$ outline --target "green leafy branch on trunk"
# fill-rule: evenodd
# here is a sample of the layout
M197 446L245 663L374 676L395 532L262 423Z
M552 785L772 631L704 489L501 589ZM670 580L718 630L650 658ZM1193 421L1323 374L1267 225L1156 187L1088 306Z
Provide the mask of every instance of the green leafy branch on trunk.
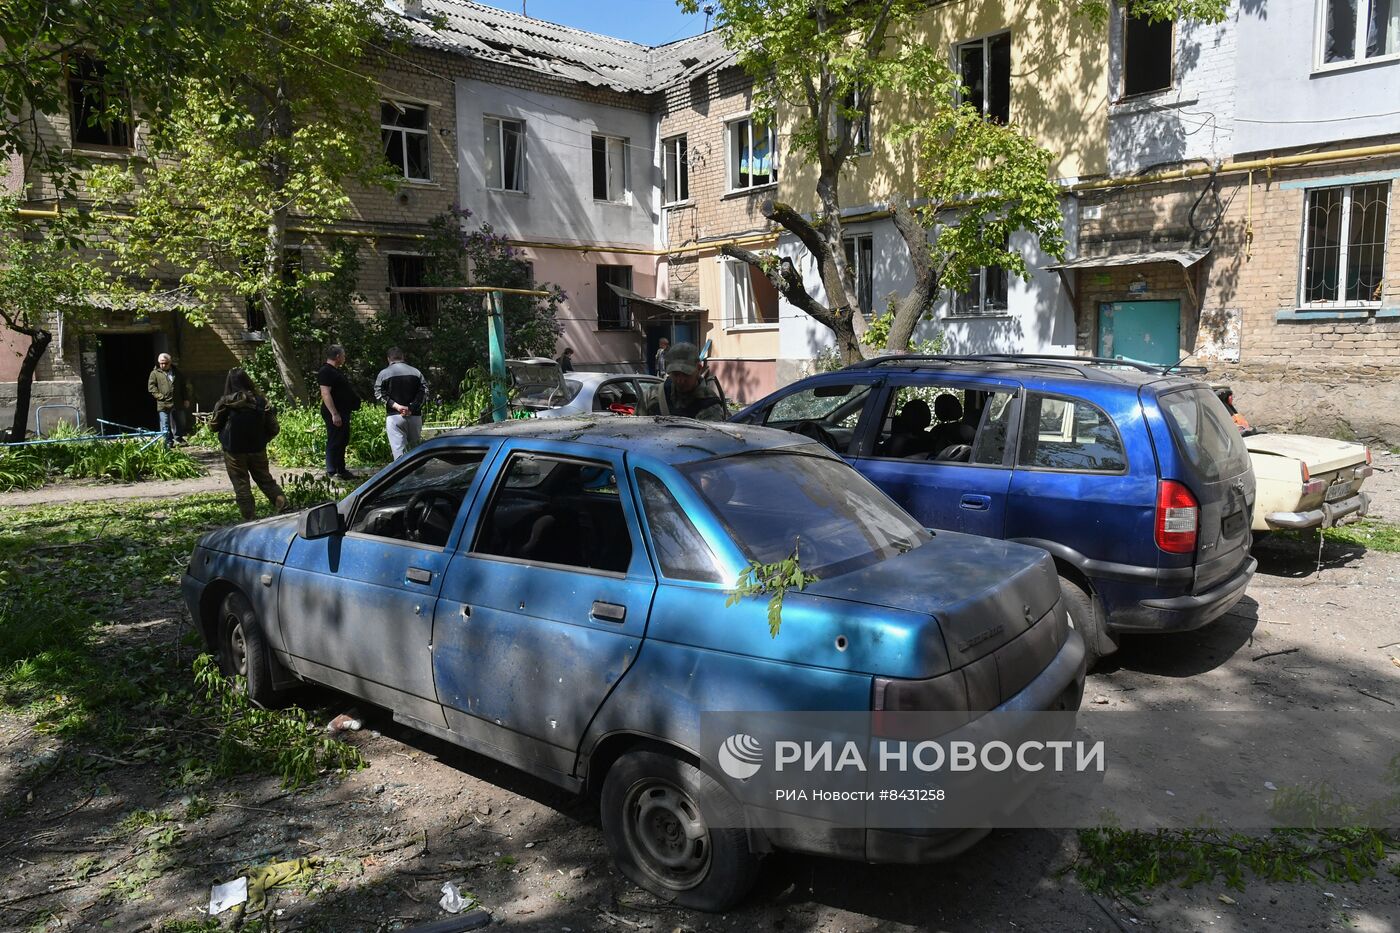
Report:
M732 607L748 596L768 596L768 620L771 637L776 638L780 630L783 601L789 589L803 590L809 584L817 581L819 577L802 569L800 563L800 538L794 542L794 549L791 555L783 560L771 563L752 562L738 577L734 588L726 602L726 607Z

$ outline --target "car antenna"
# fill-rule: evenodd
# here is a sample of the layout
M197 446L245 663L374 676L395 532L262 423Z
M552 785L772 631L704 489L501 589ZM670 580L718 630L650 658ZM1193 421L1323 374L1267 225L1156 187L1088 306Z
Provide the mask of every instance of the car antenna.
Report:
M1163 371L1163 375L1168 374L1179 368L1188 360L1192 357L1195 356L1198 350L1194 350L1183 357L1174 364Z

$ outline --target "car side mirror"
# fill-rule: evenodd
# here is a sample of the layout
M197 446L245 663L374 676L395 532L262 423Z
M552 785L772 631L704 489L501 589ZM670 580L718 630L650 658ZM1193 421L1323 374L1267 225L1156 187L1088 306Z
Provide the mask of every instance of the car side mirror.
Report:
M313 540L339 534L344 531L343 520L335 502L326 502L311 508L301 514L298 524L298 535L304 539Z

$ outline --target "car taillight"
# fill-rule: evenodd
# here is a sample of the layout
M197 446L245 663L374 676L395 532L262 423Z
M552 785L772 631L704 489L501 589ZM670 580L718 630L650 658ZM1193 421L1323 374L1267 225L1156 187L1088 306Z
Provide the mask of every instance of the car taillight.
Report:
M1373 457L1371 449L1367 446L1365 449L1365 455L1366 463L1368 466L1373 464Z
M874 679L872 694L872 729L876 735L895 738L914 738L926 735L926 724L920 722L920 717L894 714L923 713L946 714L936 717L940 729L949 728L967 720L969 707L966 680L963 671L958 670L937 677L915 680L878 677Z
M1174 480L1161 480L1159 484L1156 511L1155 536L1158 547L1167 553L1193 553L1196 549L1199 518L1199 507L1197 499L1186 486Z
M1302 490L1304 495L1313 495L1324 491L1326 484L1323 479L1312 480L1309 468L1305 463L1300 461L1300 470L1302 482Z

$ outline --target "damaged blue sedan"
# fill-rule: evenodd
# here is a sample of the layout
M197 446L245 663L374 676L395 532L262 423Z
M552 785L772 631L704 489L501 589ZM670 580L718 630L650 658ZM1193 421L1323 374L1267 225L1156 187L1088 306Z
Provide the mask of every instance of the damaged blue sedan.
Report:
M785 431L667 418L602 416L491 424L432 439L387 467L341 502L211 532L197 544L181 586L192 615L227 674L241 676L252 699L267 705L302 680L331 687L387 708L397 721L576 791L598 793L605 840L627 877L663 897L696 909L723 910L748 891L764 852L787 849L879 862L918 862L955 856L987 831L862 829L854 833L766 822L725 790L718 749L703 747L700 722L706 711L878 711L896 695L902 710L1077 710L1084 679L1084 645L1067 623L1053 564L1045 552L1012 543L924 529L867 480L819 444ZM770 636L767 595L755 593L726 606L747 567L786 560L795 550L814 581L784 597L781 632Z

